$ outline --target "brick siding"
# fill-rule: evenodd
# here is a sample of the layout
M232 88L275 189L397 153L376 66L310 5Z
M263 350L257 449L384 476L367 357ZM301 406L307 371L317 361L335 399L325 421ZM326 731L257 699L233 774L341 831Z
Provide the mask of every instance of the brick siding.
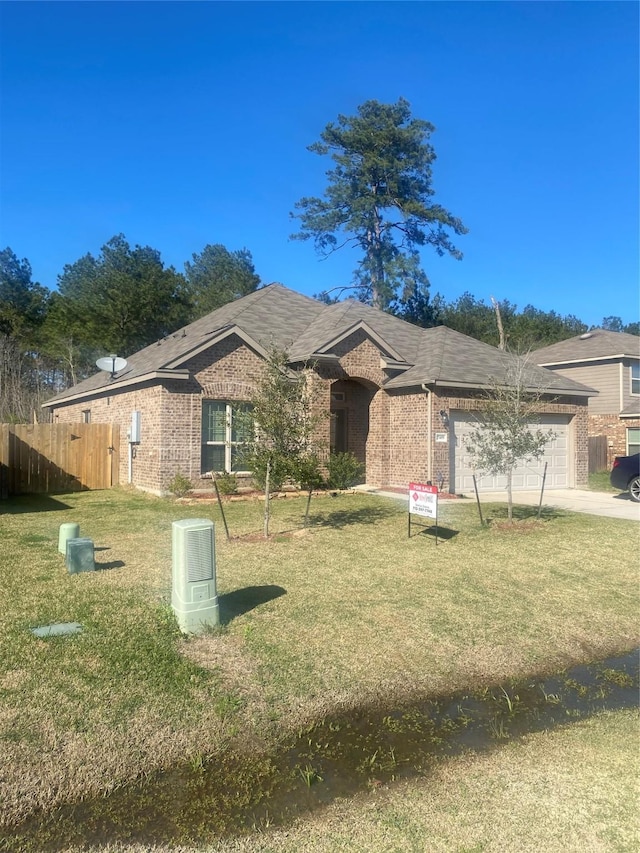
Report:
M219 399L233 401L247 400L252 394L257 380L264 368L264 361L235 337L231 337L193 358L184 365L192 374L188 381L166 380L157 384L147 384L133 390L118 390L78 403L57 406L53 412L53 421L72 423L83 421L83 411L90 410L93 423L111 422L121 424L120 483L128 483L129 467L127 433L130 427L132 411L141 412L141 442L133 447L134 457L131 461L131 483L138 487L157 494L166 492L168 484L177 473L188 477L197 489L211 487L211 480L200 477L202 399Z

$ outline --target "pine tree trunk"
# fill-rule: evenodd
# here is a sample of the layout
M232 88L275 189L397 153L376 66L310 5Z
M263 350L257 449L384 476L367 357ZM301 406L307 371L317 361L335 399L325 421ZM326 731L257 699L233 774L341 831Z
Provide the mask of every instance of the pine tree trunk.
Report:
M370 280L372 304L381 310L385 310L386 304L384 289L385 272L382 254L382 219L378 209L374 207L373 216L373 226L367 230L366 239L367 247L366 251L367 259L367 267L369 272ZM373 193L377 191L376 186Z

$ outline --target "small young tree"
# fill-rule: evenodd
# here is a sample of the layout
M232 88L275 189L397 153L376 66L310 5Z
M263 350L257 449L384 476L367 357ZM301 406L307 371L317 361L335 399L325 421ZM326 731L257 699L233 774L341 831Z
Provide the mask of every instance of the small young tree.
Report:
M506 367L504 382L493 381L491 389L487 392L484 406L478 415L478 424L467 437L466 447L478 470L497 475L505 475L507 483L508 519L513 521L513 501L512 492L513 472L518 463L538 460L543 456L546 445L555 437L554 431L534 428L539 422L539 412L544 391L540 386L539 379L528 366L526 359L513 357L512 362Z
M287 478L300 482L311 491L319 475L318 445L315 438L320 416L313 411L313 396L305 373L290 370L286 351L274 349L269 354L264 374L251 401L251 417L254 425L253 436L246 445L243 454L244 463L265 490L264 537L269 536L270 502L271 491L279 488Z

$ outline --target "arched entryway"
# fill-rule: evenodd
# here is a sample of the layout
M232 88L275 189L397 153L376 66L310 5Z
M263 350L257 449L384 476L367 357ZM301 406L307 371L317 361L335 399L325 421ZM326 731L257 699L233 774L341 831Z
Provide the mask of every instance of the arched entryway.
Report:
M331 415L330 430L330 452L351 452L365 467L367 462L367 446L370 428L370 404L378 389L372 382L362 379L343 379L332 383L330 411Z

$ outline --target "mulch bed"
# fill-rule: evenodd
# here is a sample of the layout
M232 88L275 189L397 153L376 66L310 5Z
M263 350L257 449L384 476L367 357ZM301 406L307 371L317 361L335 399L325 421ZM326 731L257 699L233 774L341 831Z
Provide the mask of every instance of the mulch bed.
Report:
M402 495L408 494L408 488L392 487L387 487L369 492L352 489L344 490L327 490L315 491L311 494L314 498L321 497L334 497L341 495L371 494L375 495L384 492ZM206 491L204 492L193 492L186 496L176 500L181 503L190 504L199 502L204 503L218 502L214 491ZM264 492L253 490L239 494L227 495L221 495L222 502L239 502L253 500L264 500ZM300 491L287 491L272 494L271 499L278 500L295 497L306 497L308 493ZM464 496L452 493L438 492L438 498L444 500L458 500Z

